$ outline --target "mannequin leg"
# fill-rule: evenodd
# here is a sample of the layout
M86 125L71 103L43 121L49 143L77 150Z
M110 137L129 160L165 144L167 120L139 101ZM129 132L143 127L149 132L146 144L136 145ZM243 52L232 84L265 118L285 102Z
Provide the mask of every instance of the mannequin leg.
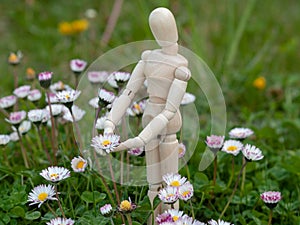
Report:
M176 137L176 133L171 135L167 135L163 138L162 142L159 147L159 151L161 163L161 176L162 176L168 173L177 173L178 171L178 141ZM174 205L174 209L179 209L179 201L177 201ZM164 204L163 207L163 211L170 208L170 205Z

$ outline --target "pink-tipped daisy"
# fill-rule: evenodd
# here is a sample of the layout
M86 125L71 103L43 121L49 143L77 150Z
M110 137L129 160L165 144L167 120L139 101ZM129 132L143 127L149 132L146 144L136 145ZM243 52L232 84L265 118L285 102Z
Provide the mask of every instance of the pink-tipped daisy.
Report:
M181 218L183 217L184 213L184 212L177 209L169 209L168 208L167 213L171 215L172 221L175 222Z
M119 145L120 141L120 136L111 134L106 135L106 134L102 135L96 136L92 139L91 143L92 142L91 146L94 147L94 148L97 153L101 155L105 155L113 151L115 147L116 147Z
M225 140L223 147L222 146L222 151L227 152L225 153L231 154L235 156L239 154L239 153L242 149L243 145L240 141L234 140L227 140L226 142Z
M39 174L47 180L49 181L56 182L60 181L69 177L70 177L70 171L67 169L63 167L51 166L46 169L42 170L43 171Z
M75 221L69 218L64 218L58 217L56 218L55 218L51 220L49 221L51 222L47 222L47 225L74 225Z
M23 121L22 121L18 128L19 133L23 135L25 135L31 128L31 122L26 120L25 120ZM17 128L13 127L13 131L14 130Z
M44 89L48 89L50 87L52 79L53 72L45 71L38 74L38 79L40 83L41 87L46 88Z
M144 154L145 152L144 151L144 147L140 147L136 148L133 148L128 151L129 154L135 156L140 156Z
M19 112L14 112L10 113L9 118L10 119L5 119L6 121L15 126L21 125L20 124L26 117L26 112L24 111L17 111Z
M19 98L23 98L27 97L30 91L31 87L30 85L24 85L22 86L21 86L17 88L13 91L13 94Z
M282 199L281 192L275 191L269 191L262 193L260 196L261 199L263 200L267 207L270 207L268 208L272 209L277 206L278 202Z
M50 92L50 94L49 92L47 96L47 93L45 96L45 100L48 104L48 96L49 94L49 100L51 104L58 103L59 101L55 93Z
M71 166L74 172L84 172L87 166L88 165L87 160L84 159L80 156L76 157L74 157L71 162Z
M142 116L144 112L146 105L146 100L142 100L138 102L134 102L131 106L131 107L127 109L127 114L131 116Z
M79 106L73 105L71 109L72 111L72 113L75 119L75 121L80 121L86 113L86 112L78 107ZM73 120L73 118L71 114L69 109L68 109L64 110L64 112L63 119L71 122L75 122Z
M88 103L89 103L89 105L95 109L98 109L99 107L99 103L98 105L99 99L98 97L93 97L95 98L90 99Z
M9 143L10 139L9 135L0 135L0 145L7 145Z
M132 211L136 209L137 205L131 201L130 197L128 200L125 200L121 201L120 205L118 207L118 211L122 213L123 214L131 213Z
M98 96L99 100L98 104L102 107L105 107L110 104L114 101L116 97L113 92L108 91L104 89L99 89L98 92Z
M40 123L45 122L49 120L50 118L50 114L47 110L43 109L33 109L28 112L28 119L33 123L37 125L42 124Z
M91 71L87 73L88 79L91 83L103 83L107 81L109 74L107 71Z
M246 159L246 160L251 161L257 161L263 159L264 156L263 155L260 149L253 145L247 144L243 147L242 152L243 154Z
M208 221L208 224L211 225L234 225L229 222L226 222L222 220L218 219L218 221L211 219L212 220Z
M79 59L74 59L70 61L70 67L71 69L75 74L80 73L86 68L87 64L87 62L83 60Z
M173 223L173 220L171 214L167 212L165 212L161 214L156 217L156 220L157 224L165 224L167 222Z
M105 204L104 206L100 207L100 213L104 216L108 217L112 215L113 211L113 209L111 205L112 204Z
M32 202L28 205L38 204L38 208L47 200L58 200L54 197L55 195L55 189L53 185L47 185L47 186L43 184L33 188L29 194L28 198L28 202Z
M193 185L188 181L182 185L178 188L179 199L186 201L190 199L193 195L194 192Z
M67 91L62 91L57 93L56 96L59 102L63 104L68 108L71 109L72 106L74 101L78 98L81 93L81 91L75 90L65 90Z
M178 200L179 196L178 192L178 188L173 186L167 186L159 191L158 197L159 197L161 201L167 204L172 204L176 202Z
M247 128L233 128L233 129L229 131L229 134L230 138L243 140L244 139L250 136L254 133L251 129Z
M206 142L206 144L210 149L212 151L215 153L221 149L224 143L224 138L226 137L222 136L212 135L211 136L207 136L206 139L205 144Z
M62 111L63 113L65 109L66 112L67 108L66 107L60 104L51 104L51 108L52 114L55 118L56 117L60 115L61 115ZM45 110L49 112L50 114L50 109L48 104L45 108Z
M0 108L6 109L11 107L16 103L17 99L18 98L14 95L9 95L11 96L2 97L0 100Z
M183 177L181 177L181 175L177 173L173 174L175 173L169 173L164 175L162 176L164 177L162 177L164 181L168 186L177 187L181 186L182 185L186 182L187 178Z
M41 92L37 89L36 89L29 91L29 93L27 97L28 100L34 102L39 100L42 96Z
M50 89L53 93L57 93L61 91L65 91L64 90L66 91L71 90L73 89L68 85L62 82L63 81L59 81L50 85Z
M179 143L177 149L178 147L178 158L183 158L186 152L186 145L185 147L184 143Z
M181 102L181 105L185 105L190 104L194 102L196 97L194 97L196 96L190 93L185 93Z

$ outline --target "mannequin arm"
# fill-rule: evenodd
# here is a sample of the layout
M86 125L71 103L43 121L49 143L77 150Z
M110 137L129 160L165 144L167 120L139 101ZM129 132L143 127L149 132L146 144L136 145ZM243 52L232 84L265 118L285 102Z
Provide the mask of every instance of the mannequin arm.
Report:
M130 79L125 89L122 93L114 102L107 118L104 124L104 133L106 134L113 133L114 130L116 125L120 121L122 117L125 113L136 93L140 88L142 86L145 79L143 71L144 69L144 61L141 60L137 65L133 71Z
M175 73L175 78L170 88L166 104L165 109L152 120L142 131L137 137L133 138L121 143L114 151L120 151L131 148L144 146L159 135L167 125L168 123L175 115L180 106L180 104L185 93L187 85L187 81L190 77L190 71L185 67L179 67Z

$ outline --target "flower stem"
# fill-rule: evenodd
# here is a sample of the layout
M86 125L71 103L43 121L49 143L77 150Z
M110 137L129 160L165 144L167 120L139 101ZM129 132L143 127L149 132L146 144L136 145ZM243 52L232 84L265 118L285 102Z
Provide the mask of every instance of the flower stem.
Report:
M50 115L51 121L51 142L54 158L54 163L57 164L57 161L56 156L58 148L57 145L56 137L55 132L56 132L55 125L54 116L53 116L51 104L50 99L50 94L49 90L46 90L47 97Z
M56 196L58 204L59 207L62 214L63 218L66 218L64 212L59 198L57 189L57 185L54 185L55 189Z
M74 127L75 125L75 131L77 136L78 142L78 146L80 155L82 156L82 152L81 152L83 149L83 144L80 131L78 125L77 120L76 122L75 117L71 109L70 108L70 112L72 116Z
M227 186L227 188L229 188L232 182L234 174L234 166L235 168L234 163L234 156L232 156L232 161L231 166L232 170L231 173Z
M222 218L231 202L234 195L237 189L238 184L240 179L240 177L247 163L247 161L245 161L245 162L242 166L237 178L233 191L226 205L219 218L220 219Z
M270 210L269 216L268 225L271 225L272 224L273 210Z
M189 202L191 208L192 218L195 219L195 215L193 207L192 202L190 199Z
M214 166L213 181L213 185L214 187L216 183L217 169L217 154L214 159Z
M113 182L114 190L116 194L117 203L120 204L120 199L119 194L117 189L117 185L116 184L113 170L112 166L111 157L110 159L111 155L107 155L107 156L109 167L110 172L112 181Z
M29 168L28 157L25 149L23 144L22 137L17 127L16 131L17 129L18 138L19 136L19 141L21 149L22 156L24 161L24 164L27 169Z
M112 217L110 217L110 219L111 225L115 225L114 224Z
M45 144L45 142L43 138L41 133L41 129L40 125L37 125L38 136L39 136L42 146L42 147L44 150L49 162L50 162L51 166L53 162L52 161L51 157L47 148Z
M52 209L48 203L47 201L46 204L48 208L55 217L57 217L57 215L53 209Z
M242 175L241 191L242 194L244 190L245 181L246 173L246 169L244 169ZM245 164L246 160L244 156L243 159L243 164Z
M130 213L125 215L127 216L126 217L129 225L132 225L132 221L131 218Z

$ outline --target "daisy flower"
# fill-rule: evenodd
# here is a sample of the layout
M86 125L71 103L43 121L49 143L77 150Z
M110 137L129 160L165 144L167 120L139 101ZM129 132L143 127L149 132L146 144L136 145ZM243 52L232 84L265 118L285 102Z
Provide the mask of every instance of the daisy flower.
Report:
M19 98L23 98L27 97L27 96L29 93L31 86L29 85L25 85L21 86L17 88L13 91L13 94Z
M243 147L242 152L243 154L246 159L246 160L251 161L256 161L260 160L264 157L260 149L254 146L254 145L247 144Z
M102 135L96 136L92 139L92 143L91 146L94 147L95 150L98 154L103 155L106 153L108 153L112 152L114 148L118 146L120 142L120 136L111 134L107 135L105 133L102 137Z
M45 71L38 74L38 79L40 83L41 87L42 87L46 89L48 89L49 88L51 84L52 76L53 73L48 71Z
M162 224L168 222L173 222L173 220L171 214L169 212L165 212L161 214L156 217L156 221L158 224Z
M11 141L15 142L19 140L19 137L17 132L15 131L13 132L9 135Z
M272 209L277 206L278 202L282 199L281 192L273 191L269 191L262 193L260 196L261 199L263 200L267 207L270 207L268 208Z
M69 177L70 177L70 171L67 169L63 167L51 166L46 169L42 170L43 171L39 174L47 180L49 181L56 182L60 181Z
M5 145L9 143L10 139L9 135L0 135L0 145Z
M184 156L186 152L186 147L183 143L179 143L178 146L178 158L180 158L184 157Z
M30 67L29 66L26 70L26 79L30 81L34 80L36 76L36 73L34 69Z
M29 194L28 198L28 202L32 202L28 205L39 204L38 207L38 208L47 200L56 200L58 199L54 197L55 195L55 189L53 185L45 185L43 184L33 188Z
M181 100L181 105L186 105L194 102L196 97L194 97L196 96L190 93L188 93L186 92L183 97L182 102Z
M178 209L168 209L167 213L171 215L172 221L175 222L179 219L182 218L182 217L184 213L183 211L179 211Z
M79 106L73 105L71 109L72 109L72 113L75 119L75 121L80 121L86 113L86 112L78 107ZM73 119L73 118L71 114L69 109L66 109L64 112L63 119L68 120L66 121L74 122Z
M211 219L212 220L208 221L208 224L211 225L234 225L228 222L226 222L222 220L218 219L218 221Z
M26 120L24 120L24 122L23 120L18 128L19 133L23 135L25 135L31 128L31 122ZM14 126L13 129L16 129Z
M120 85L124 83L129 80L130 76L130 73L126 72L122 72L116 71L117 72L113 72L112 75L113 76L115 81L116 81L118 85Z
M47 222L47 225L72 225L76 222L74 220L67 218L62 218L59 217L55 218L51 220L49 221L51 222Z
M33 109L28 112L28 119L33 123L37 125L43 122L45 122L49 120L50 119L50 115L48 111L44 109Z
M215 152L219 151L222 147L224 143L224 138L226 137L222 136L212 135L211 136L207 136L205 142L207 146L211 149L211 151Z
M176 202L177 201L179 197L177 189L177 187L171 186L167 186L167 187L160 190L158 194L158 196L160 199L162 201L167 204L172 204Z
M98 118L96 122L95 128L99 130L103 130L104 128L104 124L107 117L105 116L101 116L103 117Z
M12 51L9 55L8 59L8 63L12 65L16 65L19 64L23 56L22 52L21 51L17 51L17 53L14 53Z
M71 166L74 172L84 172L88 164L87 161L80 156L76 157L74 157L71 162Z
M136 148L133 148L128 151L129 154L135 156L141 156L144 152L144 147L140 147Z
M250 136L254 133L251 129L247 128L235 128L231 130L230 129L229 134L230 138L239 139L243 140L244 139Z
M97 97L93 97L95 98L90 99L88 103L90 103L88 104L94 108L94 109L98 109L99 108L98 101L99 103L99 98Z
M86 68L87 64L87 62L83 60L79 59L74 59L70 61L70 67L72 71L76 74L81 73Z
M66 111L68 109L64 106L60 104L51 104L52 115L55 117L59 116L64 110L64 107ZM45 108L46 111L50 113L49 105L48 104Z
M133 103L130 108L127 109L127 114L131 116L141 116L144 112L146 105L146 100L141 100L143 101L135 102Z
M14 112L10 113L9 118L10 119L4 119L8 122L13 125L18 126L26 117L26 112L24 111L17 111L19 112Z
M55 93L50 93L52 92L48 93L48 95L46 94L45 96L45 100L48 104L48 97L49 94L49 99L51 104L58 103L59 101Z
M3 108L4 109L12 107L16 102L17 101L17 97L14 95L9 95L11 96L2 97L0 100L0 108Z
M240 141L234 140L227 140L226 142L225 140L223 147L222 146L222 151L226 152L227 153L231 154L235 156L238 155L241 150L243 146L243 145Z
M187 179L185 177L181 177L181 175L177 173L173 174L175 173L169 173L165 175L162 176L164 177L162 177L165 182L168 186L174 187L178 187L182 185L186 182Z
M190 199L193 195L194 189L193 190L193 185L188 181L182 185L178 188L179 199L186 201Z
M73 104L73 103L79 96L81 92L82 91L72 90L65 90L67 91L62 91L57 93L56 96L59 102L63 104L70 109Z
M103 107L105 107L110 104L114 101L116 97L113 92L108 91L104 89L98 89L98 96L99 100L98 104Z
M54 83L51 85L50 86L50 90L54 93L55 93L65 90L72 90L72 89L69 85L65 84L61 81L57 81L59 82Z
M120 205L118 207L118 211L124 214L129 213L136 209L137 205L136 207L136 204L132 203L131 199L129 198L130 199L121 201Z
M87 73L88 79L91 83L105 83L103 82L107 81L107 79L109 75L110 74L106 71L91 71Z
M41 92L37 89L35 89L30 91L29 92L27 98L28 100L34 102L34 101L38 101L41 97L42 96Z
M108 217L112 215L113 211L111 204L105 204L104 206L100 207L100 212L103 216L107 216Z

